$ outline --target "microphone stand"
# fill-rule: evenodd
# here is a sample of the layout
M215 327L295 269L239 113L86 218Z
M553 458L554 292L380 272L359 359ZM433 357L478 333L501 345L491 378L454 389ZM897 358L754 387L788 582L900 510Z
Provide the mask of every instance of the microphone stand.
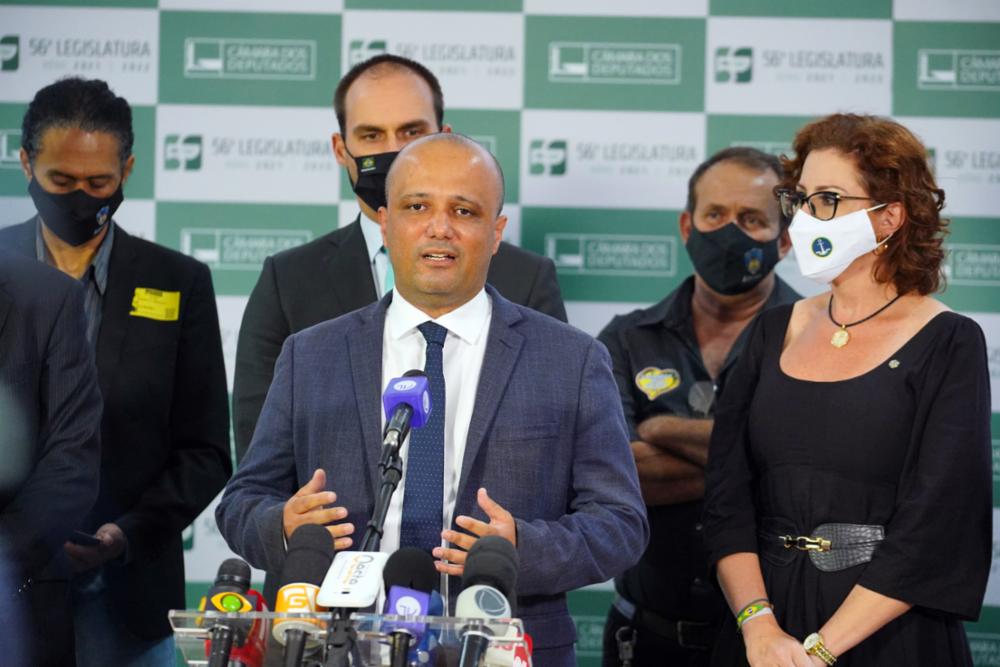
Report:
M367 524L360 551L378 551L384 530L384 523L391 499L402 477L402 459L398 452L409 431L408 418L406 427L398 431L388 430L384 437L382 453L380 458L379 467L382 474L381 486L371 518ZM325 667L349 667L350 657L355 654L354 665L362 664L357 654L357 631L350 622L350 610L346 608L332 610L332 615L327 635Z

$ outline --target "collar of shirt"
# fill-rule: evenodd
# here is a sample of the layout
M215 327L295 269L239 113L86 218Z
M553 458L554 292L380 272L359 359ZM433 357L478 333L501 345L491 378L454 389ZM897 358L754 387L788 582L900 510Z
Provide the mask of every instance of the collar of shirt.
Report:
M643 316L635 323L639 326L661 325L666 328L685 332L691 327L692 311L691 304L695 282L695 276L690 274L677 288L661 301L645 310ZM762 309L767 309L777 305L796 301L801 297L775 274L775 284Z
M364 214L360 214L360 220L361 230L365 241L367 252L370 262L374 262L383 245L380 226L375 222L366 217Z
M490 318L492 305L485 289L481 289L474 297L464 304L437 319L432 319L425 313L408 302L398 291L394 292L386 314L386 330L392 339L398 340L413 332L417 332L416 327L429 319L448 329L449 334L457 336L470 345L476 345L482 336L486 335L486 324Z
M92 260L91 265L84 277L91 276L99 294L103 297L106 291L111 251L113 245L116 225L113 220L109 224L108 230ZM56 266L43 237L40 218L36 218L36 258L50 266Z

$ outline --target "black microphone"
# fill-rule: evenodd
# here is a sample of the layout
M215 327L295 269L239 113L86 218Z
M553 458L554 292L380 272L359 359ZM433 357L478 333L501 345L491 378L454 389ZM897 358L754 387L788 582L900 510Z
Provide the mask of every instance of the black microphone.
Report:
M497 632L484 620L498 618L512 618L513 610L510 600L516 600L516 585L519 561L516 549L507 539L497 536L486 536L477 540L470 549L467 556L462 579L463 589L456 601L455 616L460 618L479 619L484 621L470 623L462 628L459 667L478 667L484 658L492 636Z
M439 587L440 577L434 566L434 560L426 551L413 547L403 547L390 556L383 571L383 581L386 593L385 614L408 616L428 616L432 592ZM426 623L394 622L383 627L390 637L390 667L405 667L408 663L408 658L411 647L419 643L427 629Z
M405 372L402 378L391 379L383 395L383 404L387 421L382 445L391 447L396 452L405 440L411 428L419 428L425 423L431 409L427 376L422 370L415 369Z
M275 612L297 612L313 613L325 609L317 606L317 597L320 586L332 562L334 548L332 536L325 527L307 523L297 528L288 540L287 552L281 571L281 586L277 593ZM284 667L299 667L307 648L311 650L323 645L318 636L325 630L325 623L313 619L301 618L275 618L273 625L273 637L284 646L283 663Z
M250 587L251 568L245 561L237 558L229 558L221 564L214 583L202 600L201 609L207 611L230 612L246 611L253 606L246 597ZM228 663L234 643L238 645L243 642L249 629L244 621L220 618L221 619L205 619L205 623L211 623L211 636L208 649L209 667L225 667Z

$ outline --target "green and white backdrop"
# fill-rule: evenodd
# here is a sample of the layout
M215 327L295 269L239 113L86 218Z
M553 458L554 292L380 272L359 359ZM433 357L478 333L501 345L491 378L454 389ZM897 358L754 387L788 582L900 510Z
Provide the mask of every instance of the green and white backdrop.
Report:
M134 106L136 168L117 219L125 229L205 261L213 270L230 381L241 314L264 257L352 221L357 211L349 185L335 164L328 140L336 125L330 102L338 78L353 63L383 51L416 58L439 75L446 95L446 122L490 147L507 173L508 239L554 259L572 323L593 334L615 314L657 301L692 269L675 227L690 172L708 153L739 143L774 152L788 151L794 131L808 120L839 109L893 115L925 141L953 221L944 301L980 322L989 342L995 432L1000 414L1000 4L995 0L525 0L45 0L0 2L0 225L18 222L33 212L17 162L24 107L38 88L68 74L104 78ZM200 594L227 553L209 510L185 533L190 594ZM572 595L582 662L596 661L609 589L599 587ZM981 622L969 626L977 665L1000 665L1000 577L992 578ZM814 292L787 259L778 270L803 292ZM1000 503L1000 441L994 440L994 475ZM994 543L994 572L1000 564L1000 545Z

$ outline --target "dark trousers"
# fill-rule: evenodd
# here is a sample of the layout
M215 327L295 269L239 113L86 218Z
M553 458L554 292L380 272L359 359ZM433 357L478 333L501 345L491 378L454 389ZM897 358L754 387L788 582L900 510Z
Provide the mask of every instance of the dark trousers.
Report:
M706 667L710 664L711 649L687 648L681 646L676 639L665 637L631 622L613 606L609 612L604 631L602 667L620 667L619 650L616 634L619 628L629 626L635 630L635 643L631 667Z

